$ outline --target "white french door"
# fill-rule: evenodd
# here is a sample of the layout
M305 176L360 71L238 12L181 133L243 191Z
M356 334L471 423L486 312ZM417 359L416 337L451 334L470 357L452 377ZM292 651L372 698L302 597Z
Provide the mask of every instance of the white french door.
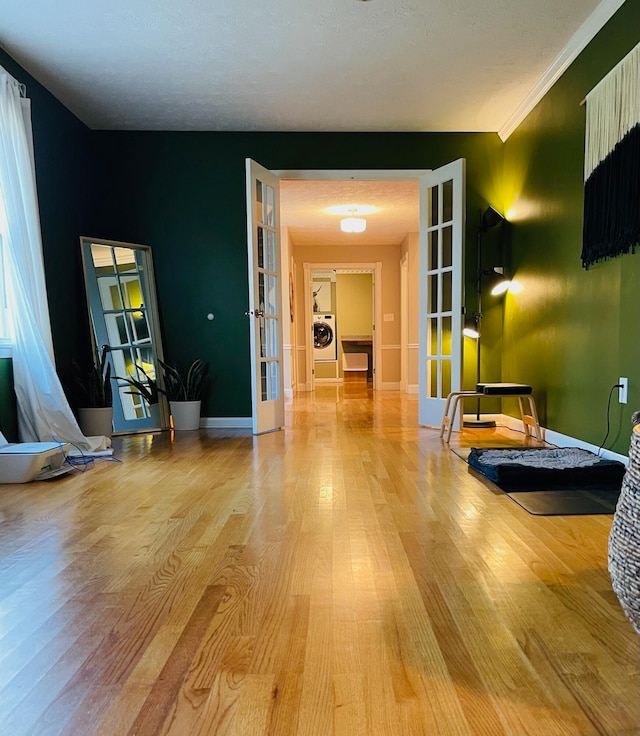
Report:
M246 159L248 261L249 271L249 307L252 380L252 425L254 435L280 429L284 424L283 373L282 357L283 349L279 215L279 178L251 159Z
M464 265L463 261L465 220L465 159L459 159L420 177L420 234L419 265L420 269L419 300L419 423L428 426L437 426L441 424L446 397L452 391L460 390L462 379L462 333Z

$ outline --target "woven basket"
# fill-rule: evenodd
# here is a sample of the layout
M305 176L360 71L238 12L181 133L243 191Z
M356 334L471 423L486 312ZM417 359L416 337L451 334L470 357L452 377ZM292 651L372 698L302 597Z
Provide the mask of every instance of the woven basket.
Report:
M608 543L608 566L613 588L620 602L624 612L638 634L640 634L640 424L632 431L628 465L623 479L621 492L614 515Z

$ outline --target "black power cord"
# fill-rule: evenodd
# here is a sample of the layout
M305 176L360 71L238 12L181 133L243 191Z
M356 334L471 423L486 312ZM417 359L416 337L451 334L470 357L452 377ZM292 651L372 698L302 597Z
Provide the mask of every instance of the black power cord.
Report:
M611 387L609 394L607 406L607 428L605 436L600 445L598 449L597 455L600 456L601 449L603 449L610 432L610 412L611 402L614 390L617 389L623 388L623 384L616 384Z

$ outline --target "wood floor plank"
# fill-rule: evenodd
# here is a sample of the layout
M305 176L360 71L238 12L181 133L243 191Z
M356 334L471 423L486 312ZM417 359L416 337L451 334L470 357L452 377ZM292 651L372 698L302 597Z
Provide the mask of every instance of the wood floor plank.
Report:
M508 429L464 430L445 445L436 430L418 426L416 396L325 385L288 403L285 430L255 438L243 430L209 430L114 437L116 462L97 461L86 469L48 482L0 487L0 736L211 736L528 736L629 736L640 732L640 650L638 638L622 612L610 585L606 556L611 516L533 517L473 471L454 453L467 447L536 444Z

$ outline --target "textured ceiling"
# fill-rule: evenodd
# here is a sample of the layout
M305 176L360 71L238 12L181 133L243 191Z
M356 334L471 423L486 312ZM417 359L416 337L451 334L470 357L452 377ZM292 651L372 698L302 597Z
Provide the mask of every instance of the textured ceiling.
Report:
M270 131L499 131L547 73L587 29L598 30L591 20L599 15L599 26L624 0L334 0L274 0L262 4L217 0L2 0L0 7L0 45L90 127L97 129Z
M55 0L1 0L0 5L0 46L93 129L254 131L498 131L503 137L621 4L623 0L329 0L313 4L307 0L274 0L260 5L223 0ZM419 230L417 182L282 181L282 221L296 244L400 243L407 233ZM350 203L376 206L364 234L346 235L339 232L339 216L324 213L325 207Z
M409 232L419 232L418 180L382 181L284 181L280 184L281 216L281 225L288 228L291 240L297 245L363 245L400 244ZM356 234L343 233L340 229L341 216L327 213L328 208L343 205L365 205L375 208L375 212L365 215L367 226L365 232Z

